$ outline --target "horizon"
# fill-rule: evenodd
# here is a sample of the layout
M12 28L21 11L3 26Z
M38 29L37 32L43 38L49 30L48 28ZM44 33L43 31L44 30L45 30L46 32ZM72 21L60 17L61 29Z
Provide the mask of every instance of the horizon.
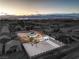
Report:
M74 14L75 15L79 14L79 13L57 13L45 14L37 14L25 15L19 15L13 14L15 15L5 13L4 14L0 14L0 16L37 16L42 15L40 16L51 15L70 15Z

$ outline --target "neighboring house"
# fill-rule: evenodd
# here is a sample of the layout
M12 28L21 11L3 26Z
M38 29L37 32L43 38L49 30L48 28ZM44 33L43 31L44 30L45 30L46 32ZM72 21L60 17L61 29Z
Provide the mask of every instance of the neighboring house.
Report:
M0 43L0 55L2 55L2 52L3 44Z
M10 51L11 51L11 52L15 50L15 52L22 51L21 44L19 41L15 40L10 40L12 41L7 42L5 48L5 53L6 53Z

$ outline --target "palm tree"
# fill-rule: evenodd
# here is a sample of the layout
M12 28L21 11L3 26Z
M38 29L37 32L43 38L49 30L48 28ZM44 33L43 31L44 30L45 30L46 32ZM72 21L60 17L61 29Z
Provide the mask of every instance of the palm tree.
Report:
M33 47L33 43L34 37L30 37L29 39Z
M36 44L36 47L38 42L39 44L39 40L35 37L31 37L29 38L32 45L33 47L33 44Z

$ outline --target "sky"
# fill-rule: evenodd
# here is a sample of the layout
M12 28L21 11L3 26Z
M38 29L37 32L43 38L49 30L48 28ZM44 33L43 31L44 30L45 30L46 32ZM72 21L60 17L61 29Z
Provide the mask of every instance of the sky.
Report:
M0 15L4 14L15 15L31 15L44 14L59 14L68 13L66 14L71 13L79 13L79 0L0 0Z

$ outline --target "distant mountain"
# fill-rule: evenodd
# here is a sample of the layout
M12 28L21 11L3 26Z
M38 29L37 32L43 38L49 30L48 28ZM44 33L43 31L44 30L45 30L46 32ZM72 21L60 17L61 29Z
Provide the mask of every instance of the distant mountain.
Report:
M53 14L49 15L40 15L32 16L28 16L28 18L35 19L79 19L79 14Z
M55 20L60 20L58 19L63 20L79 20L79 14L50 14L48 15L37 15L25 16L19 16L11 15L1 16L0 18L15 19L20 20L26 20L31 19L32 20L36 19L39 20L40 18L40 20L44 19Z

